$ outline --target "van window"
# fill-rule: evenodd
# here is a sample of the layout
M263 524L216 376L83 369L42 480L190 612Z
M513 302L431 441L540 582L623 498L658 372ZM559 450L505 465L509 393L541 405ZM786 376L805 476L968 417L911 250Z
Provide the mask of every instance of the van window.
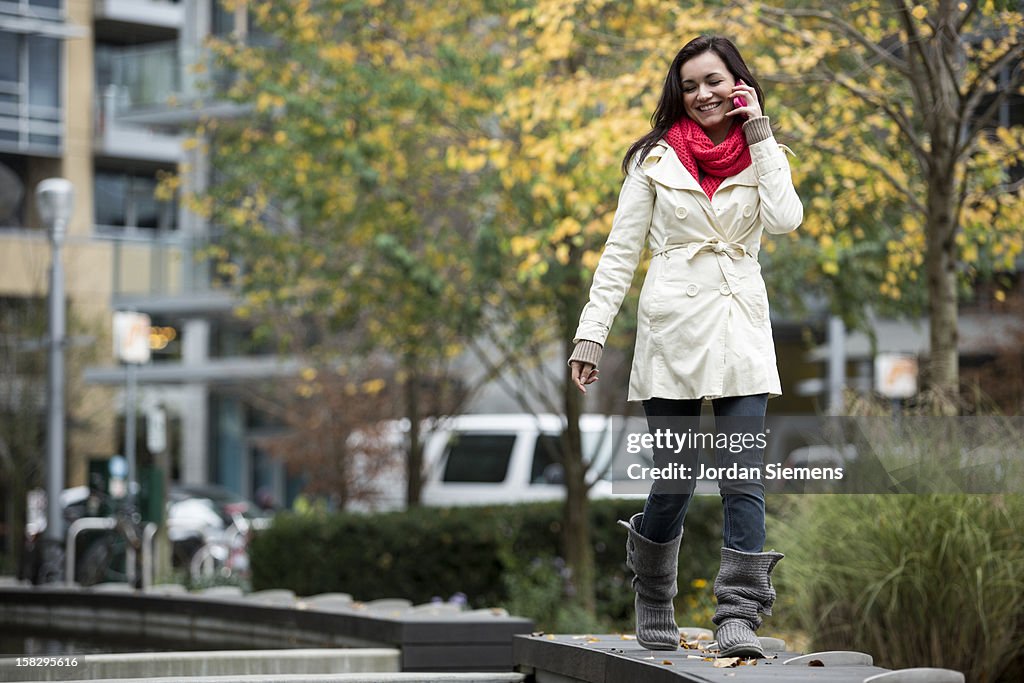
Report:
M559 435L542 434L538 436L534 451L534 456L531 471L530 484L542 484L551 482L551 478L545 476L547 469L558 461L559 451L561 445Z
M498 483L505 480L516 436L504 434L462 434L452 439L449 443L445 468L442 481L447 482Z

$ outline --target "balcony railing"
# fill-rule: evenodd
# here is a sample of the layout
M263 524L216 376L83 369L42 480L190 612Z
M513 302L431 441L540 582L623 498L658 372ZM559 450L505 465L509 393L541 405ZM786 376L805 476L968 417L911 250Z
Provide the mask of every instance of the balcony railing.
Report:
M114 299L154 298L163 300L186 299L217 293L229 293L234 290L229 283L218 281L213 267L203 252L218 239L207 235L190 235L177 231L167 231L104 229L98 225L93 239L112 242L112 295Z
M109 80L102 80L97 85L98 96L103 98L107 106L113 114L135 110L166 106L181 99L184 67L185 62L178 41L152 44L124 48L109 54Z

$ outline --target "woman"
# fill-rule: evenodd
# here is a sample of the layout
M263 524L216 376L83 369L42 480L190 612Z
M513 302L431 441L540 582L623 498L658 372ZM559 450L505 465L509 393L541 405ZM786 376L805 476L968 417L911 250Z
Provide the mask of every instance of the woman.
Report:
M570 360L573 381L583 393L596 380L602 347L647 242L653 252L639 302L637 334L628 399L643 402L650 431L699 416L703 399L711 400L720 431L762 432L767 399L781 394L764 284L757 259L762 231L777 234L795 230L804 216L783 151L773 138L761 89L732 42L724 38L703 36L685 45L672 62L652 121L653 129L630 147L623 161L625 177L615 218L575 335L575 348ZM782 554L764 551L764 485L753 479L736 488L720 482L724 512L722 564L714 585L718 606L713 620L722 655L764 656L755 632L776 597L769 576ZM680 646L672 600L676 592L677 563L684 517L694 487L691 480L674 493L666 480L655 480L643 510L627 522L627 564L635 574L637 640L648 649L671 650ZM719 448L716 464L737 463L759 467L763 460L763 441L738 453ZM654 449L658 464L675 454Z

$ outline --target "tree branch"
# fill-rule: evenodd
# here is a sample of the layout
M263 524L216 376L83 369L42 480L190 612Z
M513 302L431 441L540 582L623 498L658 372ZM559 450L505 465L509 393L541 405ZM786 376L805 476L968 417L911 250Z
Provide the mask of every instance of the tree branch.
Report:
M849 77L842 74L835 74L836 83L867 102L882 109L897 125L909 141L912 150L922 167L926 169L928 165L927 153L921 145L910 121L902 111L888 105L883 99L875 97L870 91L855 84Z
M963 29L980 4L979 2L970 2L967 9L956 24L956 31L959 35L963 33Z
M903 0L892 0L900 20L907 34L907 41L906 46L908 50L907 62L910 68L911 85L918 97L918 103L923 106L928 100L928 93L924 90L925 84L936 83L936 76L931 68L931 64L922 46L923 39L914 24L910 9ZM923 78L909 54L911 50L915 51L918 55L920 62L926 72Z
M821 143L817 138L801 138L801 142L824 153L842 157L850 158L869 167L883 175L899 192L903 194L914 209L926 215L926 208L911 190L892 175L888 168L881 164L863 157L849 154L838 148Z
M845 35L869 50L891 67L895 69L905 76L910 77L911 73L908 63L900 59L863 35L856 27L832 13L818 10L784 9L761 5L759 9L764 14L780 17L812 18L828 23L836 27ZM772 22L773 25L793 35L799 35L799 31L790 29L779 22Z
M960 115L962 121L966 121L978 106L986 93L985 87L987 82L993 78L1014 59L1019 59L1024 53L1024 43L1018 43L1011 46L999 57L982 70L968 89L962 101ZM983 123L979 122L969 128L965 143L969 140L988 124L988 119ZM1013 82L1019 83L1019 78L1011 79L1011 86L998 93L996 99L1000 105L1014 88ZM988 116L992 108L991 104L984 116ZM1020 74L1020 69L1016 69L1016 73Z
M1011 183L1006 183L995 186L985 193L988 196L995 196L1000 194L1013 193L1018 191L1024 188L1024 178Z
M1014 91L1024 83L1024 70L1018 69L1006 88L998 92L993 100L981 115L973 123L968 129L960 146L956 151L957 157L961 155L967 148L976 136L989 126L1002 105Z
M488 326L486 334L488 341L500 352L502 365L507 366L513 371L513 375L522 381L543 406L545 410L554 414L558 414L562 412L558 405L550 400L551 392L532 386L529 380L529 373L522 365L518 354L502 343L493 326ZM494 370L499 381L505 386L527 412L533 410L526 394L521 391L504 378L504 373L499 370L498 366L483 354L483 350L474 340L473 347L476 354L486 366Z

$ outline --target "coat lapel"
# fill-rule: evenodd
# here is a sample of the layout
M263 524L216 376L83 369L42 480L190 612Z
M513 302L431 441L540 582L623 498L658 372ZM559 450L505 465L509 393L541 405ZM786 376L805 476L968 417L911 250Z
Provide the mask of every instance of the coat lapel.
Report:
M681 163L673 148L666 143L660 142L658 146L662 148L662 153L658 162L651 167L645 170L648 177L661 184L676 189L696 191L706 198L706 194L698 182ZM726 178L715 193L731 185L757 186L757 175L752 162L748 167L736 175Z
M751 163L744 170L737 174L726 178L719 187L716 193L732 185L744 185L758 187L757 178L753 163Z
M674 189L691 190L705 194L698 182L680 162L674 150L666 143L662 142L657 146L662 147L663 151L659 161L651 167L644 170L647 176L658 183Z

